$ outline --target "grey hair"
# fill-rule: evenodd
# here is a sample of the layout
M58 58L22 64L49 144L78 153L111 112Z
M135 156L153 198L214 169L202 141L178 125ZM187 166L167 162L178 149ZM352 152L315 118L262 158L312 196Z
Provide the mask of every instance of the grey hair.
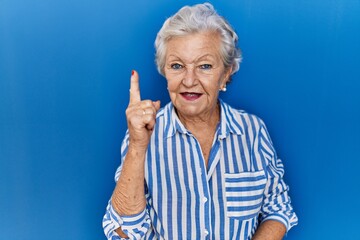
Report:
M221 40L220 54L225 67L226 68L232 67L231 75L237 72L239 69L242 58L241 50L237 47L238 37L231 25L221 16L217 13L213 6L209 3L205 3L203 4L199 4L192 6L185 6L179 10L176 14L166 20L158 33L155 41L156 59L157 68L160 74L164 75L166 49L166 45L169 40L174 37L188 35L190 34L208 31L213 31L220 34Z

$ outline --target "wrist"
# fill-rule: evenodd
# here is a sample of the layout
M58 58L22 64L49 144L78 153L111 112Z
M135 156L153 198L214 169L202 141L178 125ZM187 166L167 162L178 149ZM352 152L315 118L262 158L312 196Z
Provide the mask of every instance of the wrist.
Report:
M127 155L130 155L136 158L136 159L140 159L145 158L145 157L147 150L147 144L146 146L141 144L134 143L130 141L128 147L128 151Z

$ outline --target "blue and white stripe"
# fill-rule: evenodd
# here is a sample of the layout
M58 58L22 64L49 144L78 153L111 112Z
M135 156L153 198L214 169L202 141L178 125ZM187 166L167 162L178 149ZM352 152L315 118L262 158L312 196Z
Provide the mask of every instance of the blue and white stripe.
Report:
M103 221L104 232L109 239L121 239L114 230L120 227L132 239L250 239L255 232L259 222L271 219L283 223L288 229L297 224L297 218L292 208L288 192L288 188L283 180L284 168L282 162L277 157L267 130L262 120L257 117L235 109L220 100L221 110L221 120L216 133L207 166L205 164L200 145L194 136L185 128L176 115L173 105L170 103L158 112L155 129L149 144L145 166L145 172L147 207L143 212L135 216L119 216L112 207L110 200ZM122 161L126 155L129 135L127 133L121 148ZM115 175L116 182L121 172L121 164Z

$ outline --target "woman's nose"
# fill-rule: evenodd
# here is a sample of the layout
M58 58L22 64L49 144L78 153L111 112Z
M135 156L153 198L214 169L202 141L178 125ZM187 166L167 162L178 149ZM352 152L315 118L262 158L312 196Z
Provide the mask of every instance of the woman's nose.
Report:
M196 75L195 68L187 68L182 82L186 87L191 87L196 84Z

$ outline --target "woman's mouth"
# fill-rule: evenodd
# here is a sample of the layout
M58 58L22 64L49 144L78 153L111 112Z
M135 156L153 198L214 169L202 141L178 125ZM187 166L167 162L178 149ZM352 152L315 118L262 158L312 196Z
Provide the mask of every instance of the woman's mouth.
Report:
M186 100L190 101L194 101L200 98L203 95L200 93L188 92L184 92L179 94Z

